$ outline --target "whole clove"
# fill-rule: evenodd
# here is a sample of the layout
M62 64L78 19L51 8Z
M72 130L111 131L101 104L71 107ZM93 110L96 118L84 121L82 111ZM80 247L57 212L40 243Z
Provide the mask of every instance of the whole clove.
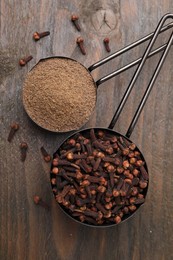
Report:
M20 146L21 152L21 161L24 162L25 161L27 152L28 146L26 142L21 142Z
M48 210L49 209L49 205L45 202L41 199L43 198L41 198L37 195L35 195L33 199L34 203L37 205L39 205L43 207Z
M51 157L49 153L48 155L48 153L43 146L40 148L40 149L44 159L46 162L50 162L51 161Z
M11 127L8 137L8 141L11 142L16 132L19 128L19 123L18 125L15 121L15 123L11 124L10 129Z
M20 66L24 66L30 61L33 59L33 56L29 55L31 56L28 56L19 60L19 64Z
M71 20L74 25L78 31L81 31L81 28L78 21L79 19L80 18L76 15L72 15L71 18Z

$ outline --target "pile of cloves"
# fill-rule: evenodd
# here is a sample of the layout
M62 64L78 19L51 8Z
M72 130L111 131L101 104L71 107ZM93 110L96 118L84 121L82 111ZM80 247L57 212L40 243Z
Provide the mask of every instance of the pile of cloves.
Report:
M97 129L90 129L76 134L63 143L59 150L55 154L52 162L51 175L51 182L54 195L56 200L66 212L79 221L93 225L106 225L117 224L132 214L144 201L148 183L148 175L143 157L135 144L124 137L107 130Z

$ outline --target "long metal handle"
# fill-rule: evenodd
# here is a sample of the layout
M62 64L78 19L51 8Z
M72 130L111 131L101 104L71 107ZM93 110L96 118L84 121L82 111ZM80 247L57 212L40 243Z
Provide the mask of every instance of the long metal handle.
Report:
M130 137L135 126L141 113L144 106L150 93L158 75L165 60L172 44L173 42L173 33L172 33L166 48L157 66L149 84L144 94L140 103L132 120L128 130L126 134L127 137Z
M97 81L96 80L96 85L98 86L108 80L116 76L125 71L138 64L139 64L142 59L142 57L139 58L126 65L103 77ZM167 44L165 44L163 45L151 52L149 54L147 58L147 59L162 51L166 48Z
M173 14L165 14L167 15L163 16L158 25L148 45L140 62L133 76L119 105L109 126L111 130L115 125L124 106L129 96L138 77L152 48L156 40L158 35L160 32L162 27L166 20L172 18L173 20ZM166 48L160 60L149 84L140 104L127 132L127 135L129 138L134 128L140 114L147 99L157 77L163 64L169 50L171 46L173 40L173 36L171 34L171 36L168 43Z
M133 48L150 39L151 39L154 34L154 32L153 32L149 34L140 39L129 45L116 52L101 60L90 66L88 69L90 72L102 65L115 58L128 51ZM163 27L162 28L159 32L159 34L173 27L173 22L169 23Z

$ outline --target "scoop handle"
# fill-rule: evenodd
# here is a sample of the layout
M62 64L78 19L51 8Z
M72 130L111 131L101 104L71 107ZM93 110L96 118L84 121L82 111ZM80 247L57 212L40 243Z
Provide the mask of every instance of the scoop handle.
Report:
M128 137L130 137L136 124L144 106L150 93L158 75L165 60L172 44L173 42L173 33L172 33L166 48L156 68L154 73L146 90L136 111L136 112L131 122L127 132L126 135Z
M141 44L150 39L151 39L154 34L154 32L151 33L136 41L117 51L103 59L95 63L88 68L88 69L90 72L103 65L113 59L128 51ZM137 64L140 58L133 62L133 65L131 63L128 65L120 69L122 70L117 73L116 71L115 71L109 74L102 78L97 81L97 85L99 85L111 78L114 77L120 73L128 68L129 68L129 65L131 64L131 66L130 67L135 65ZM160 33L161 33L173 27L173 22L171 22L164 26L163 26L159 32ZM161 46L153 52L151 53L154 53L149 56L151 56L163 50L165 46L163 45Z
M167 14L163 16L158 25L147 47L139 64L127 88L122 99L121 100L119 105L116 111L108 128L112 130L117 121L126 102L130 94L139 75L145 63L146 59L147 59L154 44L160 32L163 25L167 19L173 19L173 14ZM158 63L153 75L141 101L133 118L128 130L126 134L127 137L131 137L130 136L136 124L140 114L144 106L152 88L158 75L165 60L170 49L171 45L173 41L173 33L172 33L166 45L166 47Z
M141 57L137 59L118 69L107 75L103 77L97 81L96 82L97 87L106 81L114 77L131 68L138 64L139 64L142 59L142 57ZM150 52L147 58L147 59L162 51L166 48L167 44L163 44L165 45L162 45L154 50Z

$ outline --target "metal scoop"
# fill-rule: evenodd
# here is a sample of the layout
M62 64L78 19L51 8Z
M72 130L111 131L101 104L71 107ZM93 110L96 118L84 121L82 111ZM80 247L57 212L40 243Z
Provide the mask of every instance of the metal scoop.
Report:
M77 62L81 67L85 68L88 73L90 78L93 79L93 89L95 86L96 92L97 95L97 90L98 86L115 76L132 67L138 64L142 61L142 57L135 60L121 68L120 68L105 76L96 81L95 81L90 72L101 66L111 60L115 58L133 48L153 37L157 37L158 35L159 34L173 27L173 23L170 23L165 26L160 28L160 30L156 33L158 34L152 33L148 35L135 42L116 52L112 54L98 62L92 65L87 69L81 64L73 59L66 57L59 56L55 57L51 57L44 59L41 60L41 61L54 58L64 59L68 59ZM164 50L167 46L167 44L165 44L160 47L152 51L151 52L151 47L149 50L146 55L146 59ZM35 118L30 118L37 124L45 129L56 132L62 132L62 131L53 130L53 129L45 128L45 125L43 126L38 123ZM68 132L72 130L77 130L83 126L84 125L78 126L76 121L76 127L74 121L74 125L73 129L65 130L63 132ZM89 117L90 118L91 117L96 105L96 101L95 104L92 109L91 107L91 113ZM163 19L167 20L167 19L171 18L169 14L163 17ZM26 111L30 117L31 117L30 113L28 112L24 101L24 106ZM85 125L88 122L84 122ZM141 67L143 63L144 62L139 66Z

